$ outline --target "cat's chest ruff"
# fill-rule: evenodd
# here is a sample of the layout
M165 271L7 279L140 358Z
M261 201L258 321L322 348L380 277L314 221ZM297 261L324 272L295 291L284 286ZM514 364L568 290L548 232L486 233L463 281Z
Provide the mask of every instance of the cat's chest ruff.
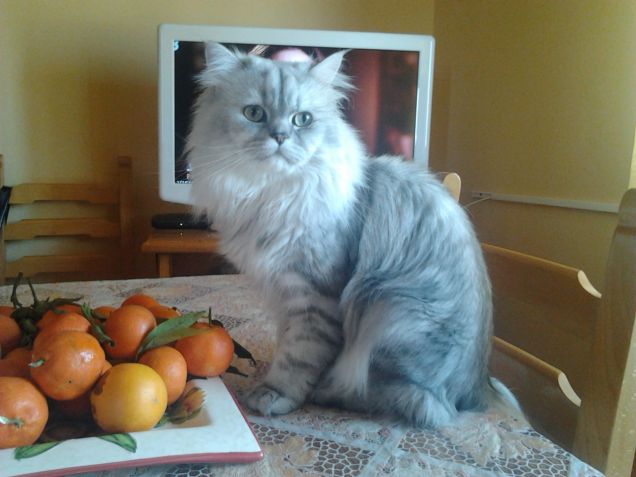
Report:
M311 243L314 237L323 235L334 229L340 221L332 210L327 210L318 203L312 202L306 198L274 198L251 205L249 213L244 218L243 227L238 228L243 240L250 243L251 248L262 253L269 253L285 247L306 246Z
M225 210L228 214L224 221L228 226L221 230L224 253L244 271L254 273L286 266L291 261L303 261L313 255L312 249L323 247L329 242L337 240L337 231L343 222L342 211L337 212L326 207L320 200L301 194L287 195L263 194L235 204L234 211Z

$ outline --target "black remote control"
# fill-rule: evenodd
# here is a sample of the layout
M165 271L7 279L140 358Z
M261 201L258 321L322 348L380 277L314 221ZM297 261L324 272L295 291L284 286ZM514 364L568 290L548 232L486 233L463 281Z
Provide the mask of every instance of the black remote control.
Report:
M195 218L192 214L186 213L167 213L165 214L159 214L152 216L151 221L152 227L158 229L193 229L204 230L209 229L211 224L207 221L203 219Z

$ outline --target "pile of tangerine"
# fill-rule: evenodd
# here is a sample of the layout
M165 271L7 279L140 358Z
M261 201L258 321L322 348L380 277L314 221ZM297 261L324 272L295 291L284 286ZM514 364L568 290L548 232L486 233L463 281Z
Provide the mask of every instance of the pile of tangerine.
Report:
M103 333L97 333L78 305L65 304L47 312L35 323L37 330L31 346L21 346L23 331L11 314L16 310L8 306L0 306L0 449L29 445L37 441L46 426L51 410L69 419L92 419L102 430L110 433L142 431L154 427L164 414L168 405L174 402L183 394L188 374L201 377L218 376L228 368L233 358L234 341L223 327L207 323L194 323L192 328L203 328L194 335L181 338L169 343L145 350L138 356L143 340L160 322L179 317L177 310L161 304L148 295L136 294L129 297L118 307L99 307L92 310L92 316L104 318L99 327ZM96 337L104 334L110 339L101 343Z

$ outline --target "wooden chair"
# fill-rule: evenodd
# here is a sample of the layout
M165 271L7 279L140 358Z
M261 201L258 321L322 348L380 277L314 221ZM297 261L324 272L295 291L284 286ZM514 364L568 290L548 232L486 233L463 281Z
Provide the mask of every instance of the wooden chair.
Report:
M604 472L607 476L626 477L631 474L636 444L636 339L634 333L634 323L636 316L636 189L631 189L623 197L608 260L603 295L596 291L582 271L549 261L486 244L483 248L492 282L496 335L491 363L492 372L516 394L530 422L539 430L586 462Z
M447 189L455 200L459 202L461 189L461 180L460 176L456 173L443 173L442 183Z
M636 316L636 188L626 193L621 204L617 226L608 258L603 296L594 288L582 270L488 244L482 244L492 284L495 327L490 371L512 390L531 424L540 432L611 477L636 477L636 467L633 461L636 449L636 334L634 328ZM439 173L439 178L455 199L460 200L461 178L454 173Z
M33 183L16 185L11 188L9 220L2 228L1 280L10 279L22 272L25 277L31 277L36 281L130 277L132 272L133 247L131 159L127 157L118 157L118 178L117 184L71 184L55 183L37 184ZM6 260L6 245L18 247L23 244L22 248L45 248L45 254L23 256L11 261ZM74 209L77 216L69 217L63 212ZM0 178L2 178L2 159L0 155ZM60 242L71 241L70 245ZM77 249L85 249L81 254ZM19 219L12 220L15 214Z

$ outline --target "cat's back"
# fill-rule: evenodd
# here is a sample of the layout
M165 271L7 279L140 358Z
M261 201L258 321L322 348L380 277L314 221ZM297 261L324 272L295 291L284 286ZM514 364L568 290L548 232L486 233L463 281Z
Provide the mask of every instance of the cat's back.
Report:
M397 369L409 379L395 388L400 400L413 403L415 410L424 400L417 392L409 395L409 383L416 383L449 401L451 408L473 409L483 405L487 374L486 367L491 325L491 301L489 281L479 243L465 212L436 177L416 165L389 158L370 160L366 170L366 185L361 195L366 201L355 270L342 295L341 306L346 317L344 327L346 336L358 336L375 323L381 339L371 354L371 368L380 381ZM449 406L439 406L427 418L436 418ZM384 404L370 392L370 400L378 410ZM385 394L385 398L395 399L396 395Z
M377 239L405 241L416 238L422 246L430 246L441 240L461 241L466 240L470 241L474 236L471 225L463 209L455 200L437 177L418 164L404 161L398 158L385 156L368 161L365 172L365 186L362 192L365 197L367 217L366 222L368 231L378 233ZM411 230L408 236L400 236L398 231Z
M399 289L417 295L432 296L455 303L457 293L487 298L488 279L479 243L476 238L472 225L463 209L435 176L416 164L404 162L394 158L379 158L369 161L365 175L366 185L362 191L363 201L363 224L358 248L357 275L353 278L367 284L376 283L387 289Z

